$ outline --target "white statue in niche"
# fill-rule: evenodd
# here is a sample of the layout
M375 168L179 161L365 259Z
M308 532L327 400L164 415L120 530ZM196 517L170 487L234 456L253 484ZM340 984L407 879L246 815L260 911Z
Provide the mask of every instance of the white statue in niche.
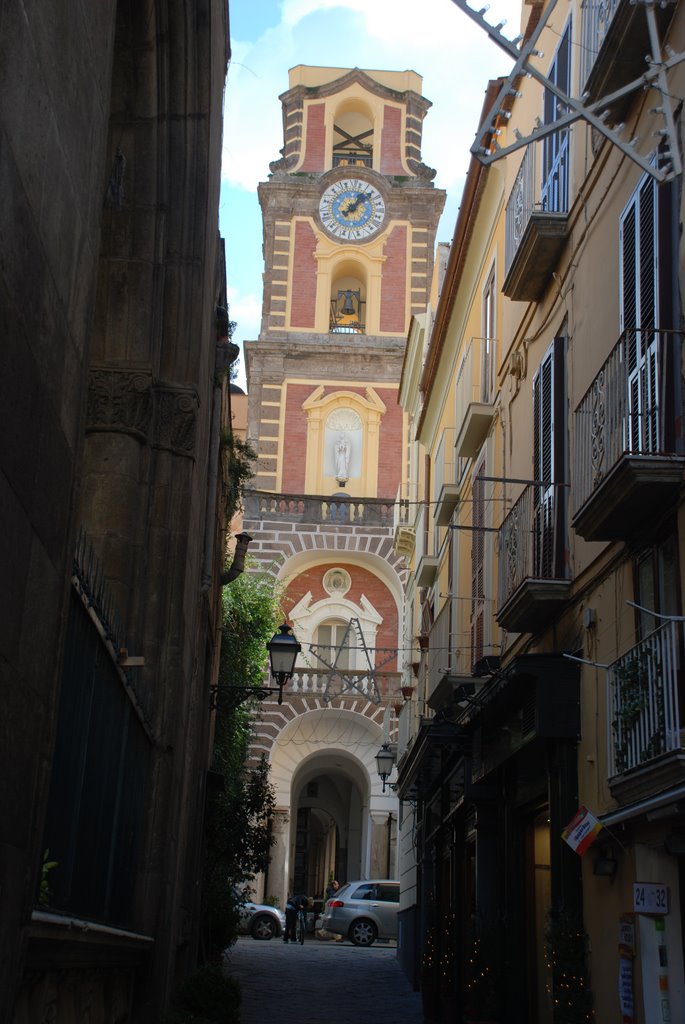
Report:
M344 487L348 481L359 477L361 466L362 434L362 422L356 411L347 407L340 407L333 410L326 419L323 455L323 473L325 477L334 478L340 487Z
M335 446L335 462L336 478L341 485L348 479L349 471L350 444L345 434L341 433Z

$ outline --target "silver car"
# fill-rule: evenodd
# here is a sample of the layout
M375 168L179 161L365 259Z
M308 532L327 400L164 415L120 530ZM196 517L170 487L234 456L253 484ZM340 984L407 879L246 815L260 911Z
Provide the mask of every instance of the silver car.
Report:
M239 930L243 933L251 935L255 940L268 940L282 935L285 929L285 915L280 909L269 905L256 904L248 900L239 905Z
M326 902L322 923L323 930L348 938L354 945L369 946L377 939L397 939L397 918L399 907L399 882L391 880L360 880L347 883Z

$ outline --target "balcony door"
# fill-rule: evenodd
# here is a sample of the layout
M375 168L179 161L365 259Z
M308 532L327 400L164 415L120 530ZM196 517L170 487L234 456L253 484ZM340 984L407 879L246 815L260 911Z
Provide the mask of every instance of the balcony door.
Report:
M659 360L658 337L659 315L657 184L650 175L644 175L623 213L620 222L620 321L624 343L622 355L626 362L627 388L627 414L624 444L626 451L640 454L655 453L660 450L659 389Z
M484 403L490 403L493 399L495 369L496 307L497 294L495 276L495 267L493 267L489 275L483 293L482 317L483 327L483 340L481 372L481 392L480 401Z
M563 563L563 526L564 504L558 498L558 483L564 481L565 472L565 346L563 337L558 337L547 351L534 378L533 393L534 429L533 433L534 527L533 576L544 579L563 578L565 574Z
M543 143L541 189L541 207L544 211L552 213L566 213L568 209L569 167L569 128L563 128L546 136ZM562 36L553 62L548 74L548 80L566 96L570 95L571 77L571 23L569 20ZM562 101L551 88L546 88L544 95L544 123L549 124L561 117L567 111Z

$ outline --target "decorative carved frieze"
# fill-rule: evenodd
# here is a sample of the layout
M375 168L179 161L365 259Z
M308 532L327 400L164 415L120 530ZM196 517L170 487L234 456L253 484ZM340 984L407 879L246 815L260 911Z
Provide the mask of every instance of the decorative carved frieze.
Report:
M150 373L143 370L122 370L105 367L93 367L90 374L87 409L86 432L110 432L130 434L147 444L179 454L192 457L194 453L197 412L199 403L196 389L154 381Z
M170 450L178 454L192 456L194 452L196 420L198 401L197 394L187 389L162 385L154 387L155 409L155 425L153 446Z
M143 371L123 371L99 367L91 369L88 391L86 427L87 432L109 431L129 433L144 441L148 441L151 428L153 410L152 387L152 375Z

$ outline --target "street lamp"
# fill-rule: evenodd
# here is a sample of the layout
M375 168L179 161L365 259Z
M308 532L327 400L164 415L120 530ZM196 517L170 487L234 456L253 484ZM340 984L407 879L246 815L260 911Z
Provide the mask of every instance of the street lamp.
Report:
M383 786L381 791L384 793L387 780L391 774L395 759L395 755L387 742L383 744L375 756L378 774L382 781Z
M266 646L270 655L271 674L278 685L274 687L238 686L230 684L216 684L210 687L210 709L215 710L232 709L244 701L253 700L263 701L269 698L272 693L278 692L278 704L282 704L282 691L294 672L296 658L301 648L288 624L282 624Z
M282 689L289 681L293 674L297 657L301 650L301 646L298 642L289 626L284 623L279 628L267 645L270 657L271 674L278 685L278 703L282 704Z

